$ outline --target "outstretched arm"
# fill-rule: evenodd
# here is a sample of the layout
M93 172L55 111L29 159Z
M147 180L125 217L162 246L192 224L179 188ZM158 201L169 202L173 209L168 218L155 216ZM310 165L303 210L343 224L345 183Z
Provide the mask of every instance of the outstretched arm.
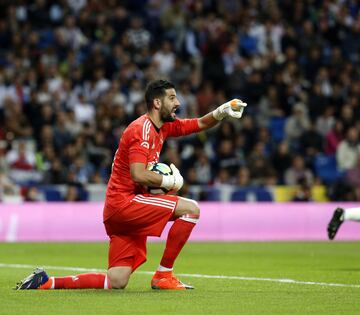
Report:
M198 123L200 130L206 130L216 125L220 121L226 117L241 118L245 107L247 106L247 104L238 99L234 99L221 105L213 111L205 115L198 119Z
M198 123L200 130L205 130L209 129L213 127L218 123L219 123L219 120L216 120L213 115L213 112L211 112L207 114L198 119Z

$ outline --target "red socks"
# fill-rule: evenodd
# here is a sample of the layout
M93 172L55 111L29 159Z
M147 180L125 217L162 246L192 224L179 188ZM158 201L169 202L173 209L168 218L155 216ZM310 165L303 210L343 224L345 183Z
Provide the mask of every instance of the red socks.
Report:
M185 244L189 237L196 223L186 221L181 219L176 219L169 231L168 237L167 239L166 246L160 265L167 268L173 268L175 260Z
M110 289L111 285L108 280L106 274L102 273L87 273L85 274L80 274L75 276L59 277L51 277L45 284L40 287L40 289Z

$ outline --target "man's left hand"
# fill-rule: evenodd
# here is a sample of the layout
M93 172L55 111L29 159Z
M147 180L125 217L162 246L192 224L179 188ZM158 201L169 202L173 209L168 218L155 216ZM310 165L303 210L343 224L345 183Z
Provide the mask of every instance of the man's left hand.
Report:
M221 120L225 118L226 117L232 117L237 119L241 118L245 108L247 105L247 103L245 103L239 99L234 99L232 100L227 102L221 105L215 110L213 112L213 117L217 120Z

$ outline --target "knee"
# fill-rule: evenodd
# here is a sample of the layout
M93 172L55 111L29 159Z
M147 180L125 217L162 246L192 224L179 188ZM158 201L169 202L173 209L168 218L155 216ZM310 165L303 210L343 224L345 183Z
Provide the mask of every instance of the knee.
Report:
M190 214L196 216L200 216L200 208L198 202L194 200L193 199L191 205L188 210L188 214Z
M174 214L176 218L185 217L189 216L198 219L200 215L200 208L198 203L194 200L182 197L180 197L177 207Z
M129 279L120 278L116 277L111 277L113 278L110 278L111 287L114 289L125 289L126 285L127 287L128 281Z
M112 289L125 289L126 285L127 286L129 279L129 277L124 275L117 275L113 273L108 273L108 278L110 282Z

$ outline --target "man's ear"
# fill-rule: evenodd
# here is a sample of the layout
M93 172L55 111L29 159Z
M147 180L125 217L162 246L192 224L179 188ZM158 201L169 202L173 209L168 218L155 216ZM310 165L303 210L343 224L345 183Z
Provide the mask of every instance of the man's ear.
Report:
M157 99L154 99L153 104L154 104L154 108L159 109L161 105L161 100L159 98L155 98Z

